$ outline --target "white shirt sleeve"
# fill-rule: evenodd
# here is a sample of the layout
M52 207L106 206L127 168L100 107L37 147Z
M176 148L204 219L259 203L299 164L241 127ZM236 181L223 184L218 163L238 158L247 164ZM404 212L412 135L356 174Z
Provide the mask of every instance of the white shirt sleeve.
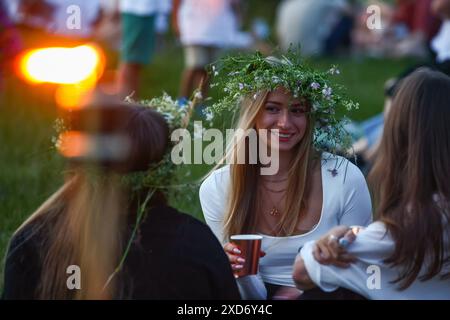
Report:
M344 210L340 214L338 217L338 225L344 225L351 226L355 225L360 226L368 226L372 221L372 212L371 199L365 178L359 169L355 165L348 161L344 179L344 185L343 183L344 190L342 193L343 198L342 200Z
M306 269L311 281L315 283L319 288L326 292L335 291L340 286L336 283L338 278L338 277L333 278L336 281L327 282L324 278L322 270L325 266L316 261L312 253L314 248L315 241L310 241L305 244L302 248L299 255L297 256L296 261L301 257L303 260Z
M357 257L357 262L353 263L347 268L340 268L330 265L322 265L316 261L312 254L315 241L310 241L305 244L297 258L301 257L309 276L314 283L324 291L328 292L333 291L340 287L346 288L352 291L360 294L368 298L370 297L369 286L367 285L370 275L370 266L376 266L383 267L383 260L388 257L394 248L394 243L390 237L386 235L384 226L381 222L376 222L360 232L354 242L348 247L348 252Z

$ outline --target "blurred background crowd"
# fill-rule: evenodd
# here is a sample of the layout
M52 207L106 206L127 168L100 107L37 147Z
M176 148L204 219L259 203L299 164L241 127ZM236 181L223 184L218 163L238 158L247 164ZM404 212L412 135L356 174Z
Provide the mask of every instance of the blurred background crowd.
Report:
M23 46L38 46L47 44L50 36L57 36L75 42L96 41L112 52L122 52L118 75L119 89L125 94L138 90L137 82L142 68L151 63L153 53L172 49L173 45L184 48L185 66L179 96L188 96L204 75L201 70L218 57L221 49L258 50L268 53L276 47L286 50L292 45L300 45L303 56L359 56L382 57L412 57L441 64L449 60L449 24L445 1L421 0L374 1L354 0L271 0L257 1L235 0L145 0L137 1L115 0L0 0L1 30L1 62L3 71ZM28 32L27 40L34 39L33 43L21 42L21 32Z

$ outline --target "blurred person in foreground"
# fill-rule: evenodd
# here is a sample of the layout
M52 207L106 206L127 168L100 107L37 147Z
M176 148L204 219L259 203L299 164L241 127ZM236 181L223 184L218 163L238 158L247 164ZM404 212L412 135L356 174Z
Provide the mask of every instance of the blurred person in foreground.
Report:
M159 172L165 173L170 167L168 162L161 161L168 150L169 127L162 115L152 109L159 105L146 106L116 102L102 102L71 113L70 130L60 137L59 150L70 160L64 185L52 195L18 228L12 237L6 257L3 299L10 299L239 299L239 294L227 259L219 243L205 224L167 205L164 194L157 188L152 187ZM78 285L71 272L79 267ZM154 103L162 103L168 99L153 100Z

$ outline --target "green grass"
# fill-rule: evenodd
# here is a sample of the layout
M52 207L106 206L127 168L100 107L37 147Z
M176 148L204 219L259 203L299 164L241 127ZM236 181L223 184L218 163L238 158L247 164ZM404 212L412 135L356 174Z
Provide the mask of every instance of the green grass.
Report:
M6 90L0 96L0 257L4 257L7 245L12 233L48 196L52 194L63 181L62 173L64 166L62 159L50 148L53 131L53 122L58 114L52 98L53 89L49 86L29 87L16 80L8 79ZM339 82L347 87L349 96L360 102L360 109L349 115L356 120L362 120L381 111L383 103L383 85L385 80L401 72L411 62L407 61L380 60L366 59L361 60L339 59L321 59L312 62L316 67L324 69L336 63L341 71ZM165 51L158 53L153 62L144 72L141 97L151 97L165 91L172 95L176 95L178 90L180 75L183 66L182 53L180 47L167 47ZM180 209L202 219L199 203L196 196L194 201L187 199L172 204ZM189 181L193 181L199 178L210 169L204 165L191 165L185 172L190 172ZM3 262L0 266L0 292L3 284ZM117 60L117 56L112 55L109 63L112 67ZM195 194L195 190L190 192Z

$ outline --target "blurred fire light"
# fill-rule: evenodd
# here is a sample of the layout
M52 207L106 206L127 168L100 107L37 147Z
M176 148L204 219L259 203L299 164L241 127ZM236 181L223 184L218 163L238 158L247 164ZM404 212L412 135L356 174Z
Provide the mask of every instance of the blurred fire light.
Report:
M23 55L20 61L20 70L23 77L28 81L32 83L50 83L59 85L55 93L55 97L56 101L60 107L68 109L83 108L83 102L91 91L95 86L103 71L104 65L104 57L101 50L94 45L87 44L72 48L58 47L53 47L30 50Z
M129 139L125 136L120 134L89 134L79 131L72 131L74 130L61 133L57 144L57 148L61 155L70 159L80 159L98 161L123 161L129 153L130 143Z
M93 78L97 80L103 67L99 51L94 47L90 45L84 45L72 48L55 47L32 50L26 53L21 60L21 71L27 80L34 83L41 83L45 82L59 84L76 84Z

